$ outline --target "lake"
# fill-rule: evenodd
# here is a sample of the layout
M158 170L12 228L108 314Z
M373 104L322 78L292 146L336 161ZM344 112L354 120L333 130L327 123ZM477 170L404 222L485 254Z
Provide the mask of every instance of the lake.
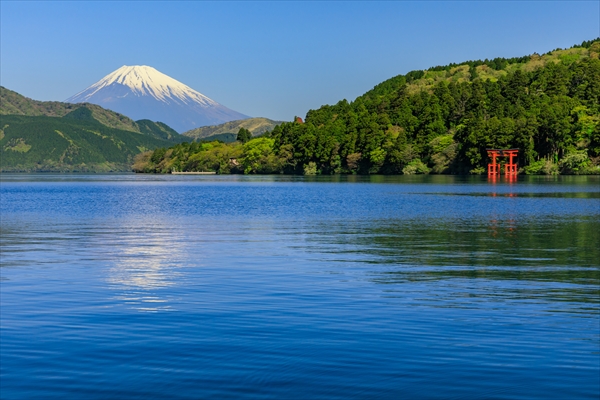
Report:
M1 175L0 395L2 399L44 398L53 399L331 398L516 399L597 399L600 395L600 177L521 177L515 182L489 182L487 178L442 176L348 177L115 175Z

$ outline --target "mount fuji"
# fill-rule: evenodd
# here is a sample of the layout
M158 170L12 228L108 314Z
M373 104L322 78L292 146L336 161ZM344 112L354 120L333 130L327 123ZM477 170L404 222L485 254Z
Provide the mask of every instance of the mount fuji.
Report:
M122 66L86 89L65 100L69 103L79 103L86 102L98 105L125 115L135 120L148 119L165 123L175 130L180 133L196 128L209 125L216 125L235 120L245 119L250 117L228 108L174 79L149 66Z

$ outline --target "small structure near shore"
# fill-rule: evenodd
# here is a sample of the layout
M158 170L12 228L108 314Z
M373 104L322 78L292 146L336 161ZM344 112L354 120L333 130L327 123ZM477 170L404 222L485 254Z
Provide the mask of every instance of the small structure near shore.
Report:
M517 166L516 159L513 163L513 157L517 157L519 149L487 149L488 156L492 158L492 162L488 164L488 177L495 177L500 175L501 171L501 163L498 161L497 163L497 157L508 157L508 162L504 164L504 174L508 177L517 176Z
M197 171L189 172L182 172L172 171L171 174L176 175L213 175L217 173L213 171L201 172Z

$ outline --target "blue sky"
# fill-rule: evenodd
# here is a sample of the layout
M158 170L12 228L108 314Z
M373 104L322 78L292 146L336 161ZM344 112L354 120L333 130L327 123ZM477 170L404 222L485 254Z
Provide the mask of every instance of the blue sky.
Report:
M231 2L159 1L45 2L1 0L0 5L0 85L37 100L63 100L87 87L122 65L149 65L233 109L248 115L289 121L296 115L304 116L308 110L344 99L352 100L383 80L417 69L474 59L519 56L566 47L600 36L600 1L513 1L319 2L261 2L245 1Z

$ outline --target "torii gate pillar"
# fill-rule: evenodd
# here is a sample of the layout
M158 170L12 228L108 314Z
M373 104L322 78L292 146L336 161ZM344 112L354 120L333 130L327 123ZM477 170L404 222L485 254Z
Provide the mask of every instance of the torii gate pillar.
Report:
M515 158L518 154L518 149L487 149L488 156L492 159L492 162L488 164L488 177L495 177L500 175L500 168L501 166L499 162L497 162L497 157L508 157L508 162L504 164L504 172L506 177L512 177L517 175L517 164Z

